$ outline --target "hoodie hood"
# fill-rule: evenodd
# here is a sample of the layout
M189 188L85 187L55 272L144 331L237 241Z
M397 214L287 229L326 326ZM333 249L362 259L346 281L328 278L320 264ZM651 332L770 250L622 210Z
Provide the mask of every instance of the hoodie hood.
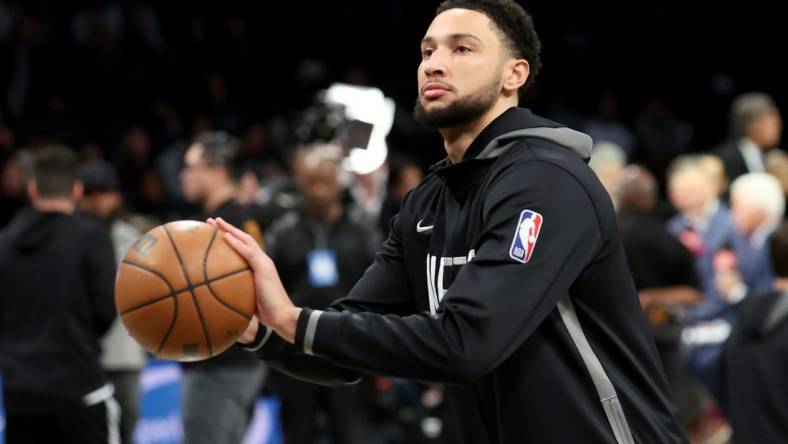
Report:
M57 233L57 226L73 217L73 216L62 213L52 212L41 212L32 208L28 207L19 211L7 229L6 233L10 238L11 245L17 250L22 251L35 251L40 249L46 244L50 242Z
M503 113L487 126L470 145L463 158L463 163L469 160L484 160L497 158L525 138L537 138L547 140L563 147L573 152L586 161L590 158L593 142L590 136L584 133L574 130L552 121L535 115L529 109L513 107ZM434 171L451 165L450 159L445 158L430 169Z
M591 137L584 133L565 127L534 127L513 131L502 135L494 139L488 144L476 158L481 159L488 159L498 157L514 144L523 138L540 138L557 144L567 148L579 155L582 159L587 160L590 156L593 143Z

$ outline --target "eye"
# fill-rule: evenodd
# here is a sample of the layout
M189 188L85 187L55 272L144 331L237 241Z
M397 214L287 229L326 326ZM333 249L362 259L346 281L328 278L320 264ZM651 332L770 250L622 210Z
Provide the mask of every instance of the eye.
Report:
M432 54L435 51L431 48L426 48L422 50L422 57L425 59L429 58Z
M455 48L455 52L460 53L467 53L472 51L469 47L462 45L459 46Z

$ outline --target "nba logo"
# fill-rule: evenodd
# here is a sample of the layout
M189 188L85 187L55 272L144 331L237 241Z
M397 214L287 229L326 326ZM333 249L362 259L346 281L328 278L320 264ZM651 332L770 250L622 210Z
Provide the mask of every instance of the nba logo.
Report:
M527 263L530 259L534 249L541 227L543 219L541 214L535 212L530 210L523 210L520 214L519 220L510 250L510 257L515 260L522 263Z

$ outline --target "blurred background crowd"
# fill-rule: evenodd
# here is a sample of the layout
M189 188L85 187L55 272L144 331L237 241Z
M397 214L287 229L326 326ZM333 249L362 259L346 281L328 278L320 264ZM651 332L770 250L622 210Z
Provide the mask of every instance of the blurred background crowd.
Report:
M309 3L268 2L264 5L156 3L139 0L87 0L71 2L0 1L0 227L6 226L28 202L26 183L35 153L54 145L65 145L77 157L84 194L78 203L79 212L101 220L111 232L117 259L138 236L161 222L223 215L257 237L278 264L285 285L297 303L321 309L346 293L370 262L404 196L444 154L440 137L412 121L419 40L437 4L398 0ZM590 164L613 199L633 276L684 421L695 442L726 442L753 409L782 409L746 394L771 383L782 399L788 396L778 383L750 373L742 363L774 358L762 343L755 352L737 331L744 325L738 306L755 295L785 292L787 234L780 230L788 191L788 156L782 147L785 68L775 67L777 18L757 7L717 12L712 21L705 7L668 2L630 3L605 1L592 5L572 5L572 15L558 6L527 4L544 43L544 69L523 106L590 135L596 141ZM242 353L184 368L184 424L200 423L199 411L218 396L199 382L228 375L223 394L243 379L249 409L256 393L270 393L281 398L285 442L384 443L451 442L451 424L442 422L440 386L372 377L351 388L325 389L279 377ZM116 324L105 337L103 364L115 383L129 440L138 402L138 376L147 359ZM372 95L383 117L372 123L351 110ZM331 252L333 269L315 267L315 252ZM372 152L380 135L385 150L355 160L350 149ZM747 318L754 329L775 316L765 307L761 317ZM330 87L352 92L331 100Z

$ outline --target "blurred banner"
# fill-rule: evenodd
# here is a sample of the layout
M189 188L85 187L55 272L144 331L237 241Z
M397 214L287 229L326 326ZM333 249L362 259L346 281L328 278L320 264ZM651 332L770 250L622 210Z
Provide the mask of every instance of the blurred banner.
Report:
M181 407L181 373L180 366L174 362L151 360L143 373L140 385L142 392L141 416L135 431L135 444L180 444L182 440ZM266 398L258 399L252 421L242 444L279 444L283 442L278 416L280 407L277 398ZM0 404L0 444L5 444L5 417L1 401ZM2 380L0 380L0 393L2 393Z

